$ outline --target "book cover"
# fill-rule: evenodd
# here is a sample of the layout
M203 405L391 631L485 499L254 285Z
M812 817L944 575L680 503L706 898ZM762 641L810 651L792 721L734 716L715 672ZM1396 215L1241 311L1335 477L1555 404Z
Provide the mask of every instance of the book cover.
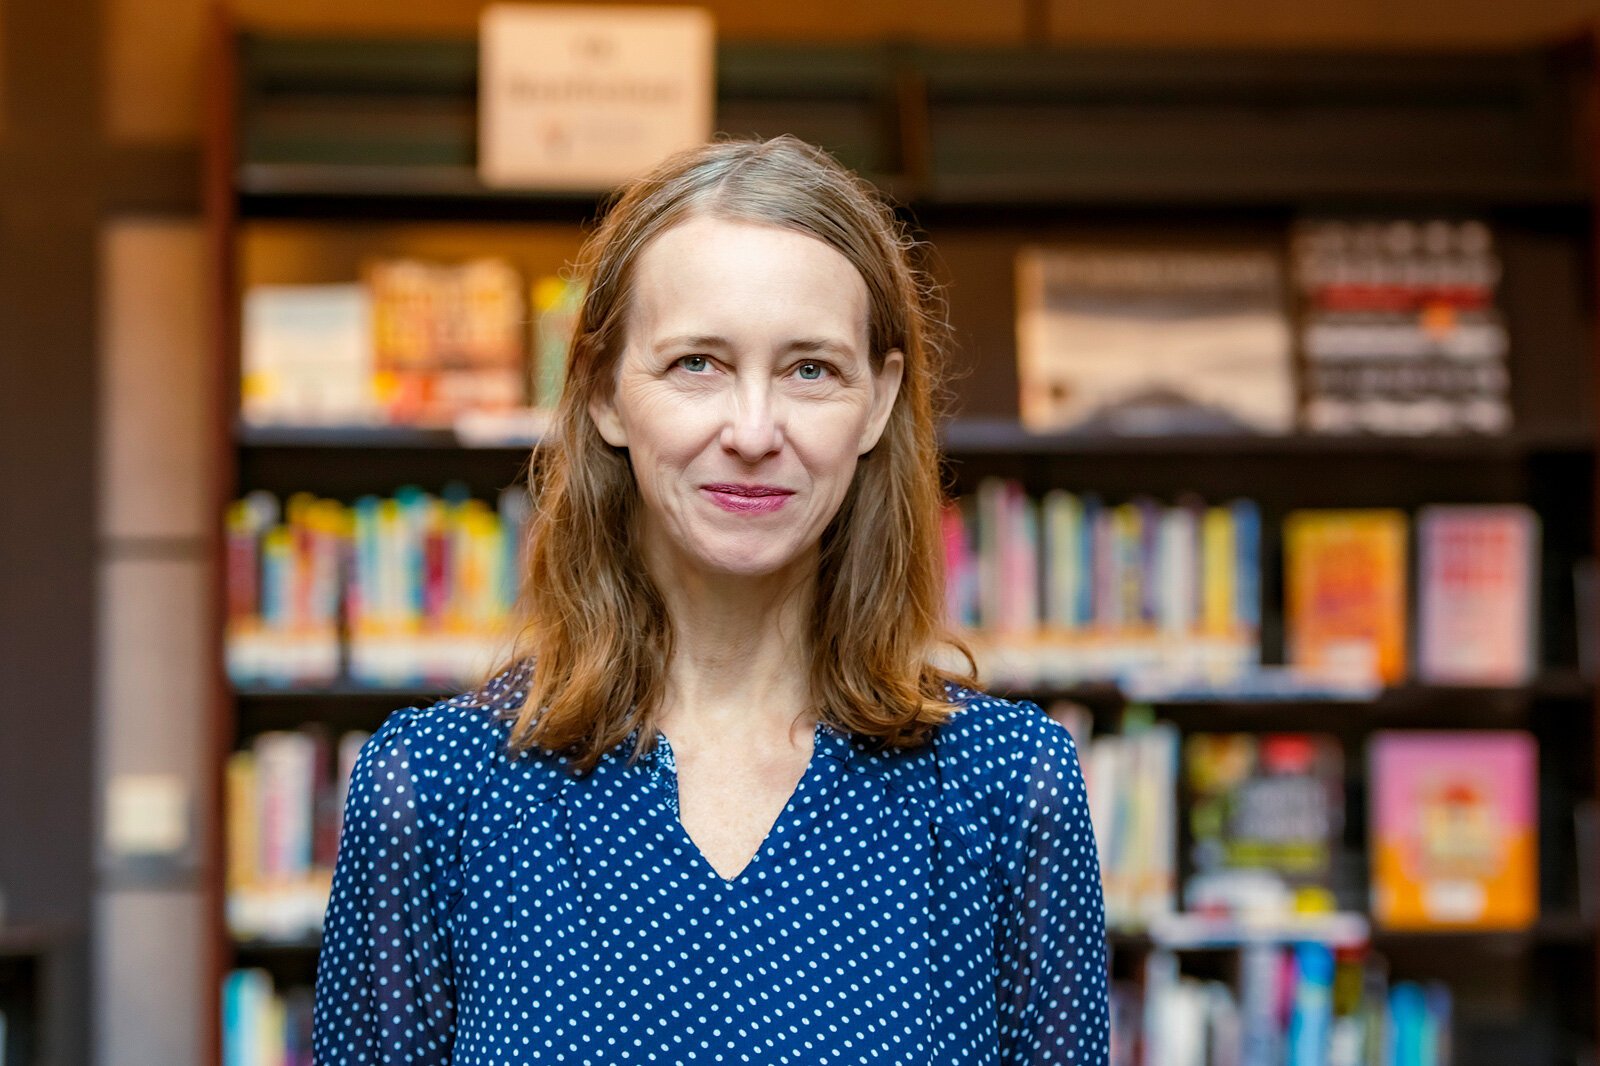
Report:
M364 282L370 294L373 338L374 390L388 422L409 425L444 426L468 411L503 411L523 404L527 396L524 284L516 268L505 260L487 257L459 263L440 263L406 258L376 258L363 265Z
M1418 676L1425 681L1446 684L1512 685L1527 682L1536 669L1539 518L1524 505L1436 506L1423 507L1418 516Z
M1370 805L1371 890L1374 921L1394 929L1466 928L1477 929L1523 929L1537 917L1537 750L1533 736L1524 731L1378 732L1370 747L1372 799Z
M371 386L374 361L371 300L365 288L356 284L256 285L244 294L242 314L241 416L246 423L257 425L361 424L373 421L377 414Z
M1406 671L1406 564L1408 519L1404 512L1393 509L1294 511L1285 520L1284 539L1286 644L1290 664L1311 674L1354 679L1374 679L1389 685L1403 681Z
M1336 736L1307 733L1194 733L1185 739L1183 768L1192 873L1184 893L1188 909L1218 906L1247 913L1256 902L1273 907L1290 902L1295 892L1307 888L1331 890L1334 853L1344 827L1343 754ZM1276 886L1273 900L1260 900L1263 880Z
M1024 426L1035 432L1077 431L1111 435L1167 435L1191 433L1289 432L1293 424L1294 396L1282 266L1274 250L1261 248L1185 248L1025 247L1017 256L1020 411Z
M1505 432L1512 425L1507 368L1508 333L1496 300L1501 268L1490 227L1480 219L1399 219L1306 219L1296 226L1291 240L1299 314L1306 428L1316 432L1408 435Z

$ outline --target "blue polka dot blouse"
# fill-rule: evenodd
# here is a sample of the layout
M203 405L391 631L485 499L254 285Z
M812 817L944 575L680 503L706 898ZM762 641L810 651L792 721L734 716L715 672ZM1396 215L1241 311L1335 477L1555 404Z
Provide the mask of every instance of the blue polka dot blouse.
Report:
M318 1065L696 1064L962 1066L1107 1063L1109 1051L1103 902L1086 795L1071 735L1035 705L952 688L963 709L922 749L876 753L820 723L810 765L755 856L735 879L725 880L700 853L678 819L672 750L659 733L656 751L627 767L637 730L581 779L565 774L561 757L538 751L507 757L508 712L526 696L524 667L501 674L482 691L392 713L365 745L353 773L316 978L313 1049Z

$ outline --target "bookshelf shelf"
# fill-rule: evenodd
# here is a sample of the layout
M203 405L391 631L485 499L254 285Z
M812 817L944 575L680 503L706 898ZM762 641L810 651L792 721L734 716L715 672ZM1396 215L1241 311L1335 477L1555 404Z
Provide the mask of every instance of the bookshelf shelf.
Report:
M1212 931L1181 929L1158 937L1142 931L1113 930L1109 937L1114 948L1143 952L1159 947L1187 950L1231 949L1250 943L1290 943L1300 940L1353 944L1365 941L1384 949L1403 949L1409 947L1453 947L1493 954L1547 947L1593 947L1600 930L1595 923L1569 914L1543 917L1526 930L1444 930L1416 931L1374 928L1363 914L1340 914L1340 922L1327 928L1235 930L1220 927Z
M792 133L823 146L888 192L948 269L962 412L940 432L954 484L963 491L987 474L1024 481L1031 492L1062 484L1125 499L1140 493L1259 500L1266 529L1295 507L1416 506L1431 502L1523 502L1544 518L1550 553L1541 586L1550 630L1576 630L1569 564L1595 552L1596 445L1591 230L1595 180L1580 101L1600 103L1589 36L1556 45L1465 53L973 48L725 42L718 47L718 127L733 135ZM1516 430L1504 435L1447 438L1313 435L1114 438L1028 433L1015 418L1013 252L1034 239L1147 230L1282 234L1293 218L1314 213L1479 214L1504 232ZM224 462L215 511L252 489L350 498L414 483L432 491L455 479L485 499L525 474L538 434L472 440L449 428L244 426L237 410L243 231L253 222L400 224L544 222L576 231L595 216L601 197L488 188L475 175L475 41L260 35L218 18L206 168L220 395L213 436ZM1542 648L1543 669L1526 684L1500 688L1402 683L1365 699L1189 698L1150 701L1182 731L1321 731L1357 744L1378 729L1520 728L1534 732L1563 793L1540 799L1549 820L1597 797L1596 683L1572 668L1574 648L1558 641ZM1558 979L1572 1011L1534 1012L1506 1023L1506 1044L1460 1043L1457 1066L1504 1061L1493 1048L1592 1048L1600 970L1596 923L1564 904L1521 933L1370 931L1373 945L1431 976L1464 978L1469 989L1513 979L1512 995L1533 1003ZM226 759L259 732L313 722L362 730L393 709L455 694L448 686L230 686L219 650L214 677L214 798L221 809ZM227 930L220 868L207 882L212 991L231 967L256 964L303 982L314 974L318 939L235 940ZM1081 702L1107 721L1131 701L1115 684L1033 687L995 683L997 694ZM1549 948L1554 972L1495 969L1504 956ZM1263 601L1281 596L1276 544L1263 552ZM1282 619L1263 616L1263 657L1282 658ZM204 1036L212 1064L221 1052L219 1017ZM1114 946L1146 950L1150 938L1114 932ZM1550 907L1571 896L1570 855ZM213 608L221 630L225 590L217 587ZM1352 754L1346 777L1355 784L1365 771ZM210 850L226 855L220 818ZM1531 1064L1569 1061L1543 1049Z
M1593 455L1595 441L1582 431L1513 433L1502 436L1414 437L1283 435L1196 436L1135 438L1029 433L1012 419L960 419L942 428L942 446L952 456L995 455L1119 455L1157 457L1173 455L1252 456L1299 461L1393 455L1418 460L1430 459L1517 462L1539 454ZM233 437L242 448L379 449L521 451L537 445L536 438L478 446L466 444L454 429L395 426L238 426Z

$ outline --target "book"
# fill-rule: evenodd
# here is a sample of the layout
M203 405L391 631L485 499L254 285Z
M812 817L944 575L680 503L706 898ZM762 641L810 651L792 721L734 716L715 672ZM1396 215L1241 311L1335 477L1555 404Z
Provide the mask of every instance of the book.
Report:
M1372 908L1375 922L1392 929L1525 929L1537 918L1537 750L1533 736L1525 731L1380 731L1373 736L1369 752L1372 799L1369 806Z
M1440 684L1513 685L1528 682L1536 668L1539 516L1524 505L1432 506L1421 509L1417 521L1418 579L1418 636L1417 669L1419 679Z
M571 280L555 275L539 277L532 289L534 335L530 399L534 406L547 409L554 408L564 387L571 346L586 287L582 280Z
M1193 733L1185 739L1183 772L1191 873L1184 891L1186 909L1248 914L1253 910L1278 913L1308 909L1332 891L1333 859L1344 827L1343 756L1337 737L1305 733Z
M1304 426L1312 432L1406 434L1503 433L1512 425L1507 367L1508 333L1495 295L1502 270L1489 226L1480 219L1306 219L1297 224L1291 236L1293 269L1300 306L1299 342L1303 357Z
M1307 510L1292 512L1285 518L1284 539L1286 646L1290 664L1307 672L1339 678L1373 679L1389 685L1403 680L1406 674L1407 515L1391 508L1363 510Z
M1272 248L1110 247L1105 246L1023 247L1016 259L1018 312L1017 325L1021 420L1033 432L1071 431L1110 435L1167 435L1193 433L1285 433L1293 429L1294 411L1291 346L1282 264Z
M506 260L488 257L457 263L441 263L409 258L377 257L365 263L361 272L372 303L374 386L378 403L390 424L448 426L462 413L476 410L505 411L527 403L524 288L520 273Z
M326 284L318 285L253 285L243 297L241 355L241 420L250 425L291 425L362 424L377 421L379 413L372 389L374 361L371 300L366 288L357 284Z

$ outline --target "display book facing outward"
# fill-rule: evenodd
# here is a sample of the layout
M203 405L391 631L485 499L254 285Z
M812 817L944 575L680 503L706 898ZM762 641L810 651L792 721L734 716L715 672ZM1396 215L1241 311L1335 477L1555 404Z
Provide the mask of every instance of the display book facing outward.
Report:
M1425 87L1412 99L1452 100L1451 108L1439 108L1430 130L1453 130L1463 99L1470 110L1515 96L1482 92L1479 81L1510 77L1506 65L1490 69L1479 56L1431 67L1413 58L1360 56L1343 68L1319 69L1289 60L1251 59L1262 66L1239 84L1258 94L1264 86L1297 86L1289 95L1303 92L1307 77L1317 83L1317 94L1308 98L1298 123L1318 123L1317 101L1325 97L1338 107L1367 106L1367 120L1358 127L1372 132L1352 135L1350 126L1331 123L1324 137L1280 137L1256 153L1265 162L1200 168L1221 178L1245 214L1255 213L1255 228L1284 250L1278 277L1241 287L1235 296L1242 336L1257 338L1247 354L1253 365L1279 367L1254 382L1269 390L1278 421L1269 433L1235 434L1213 422L1201 436L1173 446L1129 445L1072 435L1038 437L993 430L994 423L1016 410L1016 391L1007 375L978 371L961 380L965 422L956 422L947 433L947 448L961 465L954 470L958 498L983 516L973 519L997 521L1002 532L991 542L989 533L968 524L975 573L989 566L975 561L992 544L1014 537L1032 523L1014 488L1000 492L979 482L991 475L1000 482L1015 481L1024 499L1035 501L1041 554L1034 556L1035 591L1018 595L1015 580L978 596L979 611L992 609L1010 626L1003 644L1036 646L1036 637L1058 637L1064 605L1082 602L1069 590L1103 564L1091 559L1078 575L1054 565L1054 546L1071 540L1063 531L1073 527L1073 507L1097 496L1105 511L1122 513L1106 521L1099 541L1089 538L1090 547L1101 547L1100 558L1117 560L1115 594L1102 591L1099 609L1124 612L1120 617L1128 625L1158 632L1175 621L1208 618L1254 623L1238 660L1245 668L1233 676L1215 673L1185 687L1177 678L1146 685L1160 712L1130 717L1124 731L1090 738L1084 758L1092 773L1099 741L1116 738L1131 746L1150 736L1144 752L1123 753L1122 760L1164 775L1170 795L1187 786L1183 775L1189 737L1205 733L1266 737L1291 733L1283 727L1292 720L1296 731L1313 739L1275 743L1269 758L1258 755L1258 775L1301 773L1300 783L1272 786L1295 796L1301 818L1289 828L1306 833L1317 822L1314 796L1322 779L1312 768L1322 765L1326 745L1316 735L1337 735L1346 773L1346 800L1374 794L1369 711L1398 732L1449 727L1452 732L1534 732L1542 763L1579 757L1591 748L1590 715L1574 716L1564 710L1590 702L1592 694L1586 680L1564 680L1575 657L1563 638L1573 620L1568 577L1576 556L1588 555L1588 533L1568 512L1551 508L1549 492L1541 489L1593 463L1590 422L1564 418L1575 410L1572 367L1585 363L1572 347L1583 331L1561 325L1582 315L1579 309L1542 305L1537 319L1526 313L1532 291L1541 300L1559 301L1572 293L1559 284L1581 274L1568 268L1579 251L1548 238L1540 218L1523 219L1518 207L1529 188L1541 188L1538 211L1565 210L1588 202L1587 190L1563 201L1561 178L1535 181L1507 176L1492 192L1455 197L1464 210L1436 211L1439 201L1451 202L1451 194L1429 196L1428 214L1408 214L1403 209L1409 192L1430 180L1444 190L1462 169L1430 158L1407 159L1400 164L1374 149L1381 142L1415 147L1420 153L1439 138L1392 138L1393 125L1414 112L1372 103L1373 95L1362 87L1364 64L1389 64L1394 77L1421 79ZM1376 831L1364 819L1343 818L1344 841L1332 850L1331 889L1340 910L1314 918L1302 914L1299 932L1233 929L1220 933L1206 926L1210 939L1200 946L1191 928L1171 925L1197 919L1191 906L1152 911L1141 935L1118 932L1113 963L1122 1013L1121 1031L1135 1041L1168 1030L1194 1033L1195 1017L1202 1017L1208 1041L1226 1047L1228 1007L1198 1012L1196 1003L1223 1004L1215 985L1195 986L1198 979L1203 985L1205 952L1231 937L1229 951L1248 955L1244 980L1226 982L1240 1018L1240 1030L1254 1033L1250 1047L1296 1048L1296 1057L1330 1051L1328 1041L1365 1046L1340 1019L1362 1016L1368 1019L1363 1033L1377 1032L1374 1018L1386 1017L1389 1030L1406 1050L1400 1062L1438 1061L1452 1050L1448 1036L1467 1036L1453 1042L1457 1062L1509 1061L1496 1055L1496 1036L1512 1033L1532 1061L1559 1061L1563 1041L1588 1039L1583 1018L1567 1021L1520 1019L1495 1027L1482 1011L1472 1009L1472 984L1462 976L1485 966L1475 938L1460 933L1446 943L1451 954L1447 972L1425 958L1408 957L1408 942L1379 925L1368 932L1341 923L1353 910L1378 917L1365 898L1349 904L1338 894L1352 883L1340 878L1349 873L1350 848L1368 860ZM1131 204L1122 179L1096 184L1093 166L1067 170L1027 155L1051 143L1075 143L1090 153L1107 150L1106 159L1116 157L1091 137L1012 137L974 153L935 153L936 171L922 175L922 184L907 187L907 197L916 212L921 203L936 209L929 216L930 238L945 251L944 267L955 284L949 290L955 319L962 334L958 360L982 354L985 366L1004 362L1012 338L982 324L986 320L978 305L1006 306L1023 297L991 266L997 255L1015 255L1024 246L1050 249L1071 246L1136 251L1160 245L1174 214L1185 214L1185 186L1169 180L1159 193L1137 194ZM381 441L404 448L387 452L362 447L363 437L307 434L302 438L282 425L240 427L235 465L238 487L221 504L245 499L253 491L269 492L284 502L301 490L351 508L362 495L399 499L401 485L424 485L438 490L460 472L468 495L492 512L497 492L513 481L526 458L520 448L440 448L443 437L390 435ZM529 211L545 211L552 218L577 220L571 199L542 202L479 197L470 187L422 183L404 161L390 168L390 177L414 192L397 197L366 196L361 185L333 194L333 180L315 158L292 158L307 142L240 140L219 135L213 146L244 142L244 157L229 156L215 172L229 192L226 209L212 219L220 236L251 222L252 211L264 219L303 213L326 222L337 205L359 202L364 211L393 212L398 219L429 219L442 206L445 217L474 213L474 218L525 217ZM1410 399L1399 401L1388 390L1403 370L1386 370L1382 379L1351 382L1361 375L1330 372L1328 382L1308 377L1308 334L1315 309L1340 344L1369 342L1374 335L1392 338L1419 329L1435 343L1453 330L1486 322L1487 370L1471 379L1498 404L1510 396L1518 399L1513 436L1486 421L1466 428L1478 435L1479 444L1428 444L1429 434L1442 434L1436 398L1424 395L1420 413ZM1285 609L1287 578L1282 559L1292 512L1398 511L1405 518L1403 579L1407 594L1400 598L1404 625L1397 639L1381 636L1377 622L1394 620L1395 601L1384 588L1368 587L1364 606L1355 602L1335 611L1328 603L1321 614L1293 617ZM1391 269L1377 261L1405 250L1405 236L1391 224L1409 221L1418 228L1412 251L1427 251L1425 230L1434 221L1475 224L1487 216L1477 208L1484 195L1501 204L1492 215L1488 247L1496 260L1487 276L1492 300L1458 293L1460 300L1445 307L1407 302L1389 288L1368 286L1364 291L1308 286L1303 266L1295 257L1297 234L1335 244L1317 225L1344 226L1346 250L1339 271L1379 271ZM301 752L294 759L267 758L281 764L284 779L302 778L304 763L331 768L335 760L319 759L317 740L284 742L266 735L287 728L302 733L295 719L324 719L329 728L322 751L335 750L338 739L369 729L393 706L414 699L413 681L370 696L344 676L322 681L310 695L304 685L266 686L257 681L243 681L229 703L223 735L238 735L223 751L258 754L257 740ZM1073 65L1052 56L975 51L963 69L1010 88L976 102L961 95L974 90L959 80L941 81L953 67L946 57L900 56L899 62L924 63L929 95L922 100L914 92L901 101L938 117L942 107L995 109L994 129L1019 120L1050 123L1059 114L1070 125L1084 117L1072 91L1024 104L1022 97L1044 85L1074 85ZM1523 532L1507 534L1513 543L1526 543L1531 582L1428 561L1428 508L1436 505L1525 505L1536 522L1511 517L1501 525L1522 526ZM724 71L722 92L728 96L729 112L739 116L731 133L776 128L753 117L792 69L793 87L784 90L799 99L815 79L798 72L815 69L815 57L802 49L751 48L743 75L737 47L728 50L718 66ZM262 990L276 983L279 993L305 987L315 944L304 943L306 955L284 945L267 946L256 936L219 948L218 996L223 992L223 973L238 972L229 985L233 1004L263 1001ZM1101 846L1135 847L1132 842L1169 833L1175 851L1169 869L1123 877L1124 871L1110 870L1107 896L1125 899L1131 895L1124 885L1168 883L1175 898L1189 881L1191 826L1174 819L1167 830L1139 827L1152 816L1135 810L1134 830L1116 832L1117 816L1106 815L1107 842ZM260 89L229 119L252 129L275 104L264 71L282 79L293 69L295 44L256 40L250 47L233 53L241 61L238 83L227 83L221 98L230 97L244 83ZM1288 650L1333 646L1325 660L1339 665L1330 672L1345 679L1318 693L1323 698L1304 705L1291 716L1277 709L1285 693L1305 693L1300 677L1283 680L1269 664L1296 662ZM1458 855L1497 837L1482 828L1515 825L1508 815L1493 813L1494 800L1443 802L1429 827L1456 827L1460 839L1441 850ZM1093 671L1056 678L1022 671L1006 685L1009 691L1042 696L1064 686L1089 708L1090 719L1100 726L1114 723L1119 699L1094 685L1082 687ZM1144 230L1137 248L1092 232L1093 225L1055 225L1055 233L1034 226L1035 211L1053 204L1071 217L1074 209L1121 202L1122 222ZM1539 875L1533 891L1540 903L1580 916L1574 865L1560 865L1561 848L1538 847L1533 858ZM875 158L917 160L917 154L878 154L865 147L883 133L880 122L796 132L840 148L846 159L871 175ZM215 246L219 249L219 319L225 327L219 350L235 353L244 334L240 314L246 294L228 287L228 279L240 276L231 237ZM1123 136L1151 137L1150 146L1185 143L1168 151L1173 165L1152 164L1140 172L1182 174L1196 172L1190 161L1178 164L1181 153L1220 151L1230 138L1194 138L1167 125L1159 134L1125 122L1121 127ZM1334 427L1309 421L1316 390L1337 387L1374 390L1346 406L1379 413L1376 422L1347 415L1339 428L1343 436L1307 436ZM1227 540L1213 534L1206 540L1206 516L1225 508L1237 522L1245 500L1255 510L1259 540L1254 568L1241 563L1249 537L1235 538L1231 553L1217 547ZM1381 194L1389 210L1364 216L1331 212L1315 205L1317 183L1333 189L1341 180ZM430 48L426 43L346 42L349 52L381 60L364 69L385 69L398 84L424 66L405 47ZM1244 91L1199 58L1187 68L1193 84L1208 87L1191 98L1185 115L1194 115L1195 100L1214 118L1228 113L1229 94ZM1389 664L1394 645L1402 649L1397 673L1369 705L1372 687L1358 699L1347 677L1363 670L1359 665L1381 660ZM1497 617L1487 633L1452 630L1471 617L1489 618L1492 612L1462 604L1512 603L1524 588L1534 592L1516 616L1528 624L1502 625ZM1206 593L1208 542L1213 562L1231 558L1236 579L1259 585L1254 597L1215 585ZM1587 923L1560 927L1573 930L1551 947L1540 948L1593 962L1593 937ZM1205 321L1205 299L1197 294L1182 311L1213 349L1227 331ZM1029 230L1025 240L1014 235L989 235L996 208ZM1297 1005L1296 1010L1274 1015L1273 1026L1247 1024L1262 1002ZM1535 823L1540 844L1570 842L1575 836L1547 819ZM277 1014L286 1047L295 1047L294 1023L300 1008L264 1008ZM1409 588L1413 579L1435 569L1442 593L1432 599ZM1303 161L1282 156L1324 142L1331 153L1311 169ZM1214 217L1199 208L1182 219L1186 231L1202 235ZM932 127L940 138L970 137L986 123ZM1027 573L1028 553L1007 548L1002 572ZM1329 959L1312 950L1286 947L1297 935L1301 944L1323 943L1331 951L1332 997L1326 994ZM420 131L384 134L374 122L369 129L352 132L348 140L387 134L398 143L415 140ZM1467 639L1497 649L1493 655L1451 656ZM1177 584L1198 587L1198 602L1185 591L1180 595L1162 577L1146 580L1145 574L1180 574ZM1303 883L1290 889L1291 908L1297 892L1303 909L1313 909L1318 895ZM1507 123L1480 120L1468 140L1515 127ZM1525 788L1560 787L1564 774L1547 779L1543 773L1525 778ZM1449 885L1429 891L1459 904L1472 890ZM1541 344L1518 344L1519 328L1536 321ZM1459 550L1459 540L1440 534L1434 559ZM1169 1042L1151 1041L1155 1062L1180 1053ZM327 808L314 789L306 804L313 813L313 849L316 849L316 812ZM1417 984L1422 979L1448 978L1456 999L1452 1004L1437 985ZM1492 350L1496 323L1506 325L1509 342L1503 351ZM325 53L325 83L338 79L336 52ZM1495 680L1469 675L1476 664L1495 661ZM1401 447L1397 461L1386 442L1407 433L1409 441L1420 442ZM1534 152L1486 153L1503 160L1535 160ZM544 264L524 277L559 275L560 263ZM1261 267L1248 257L1233 265L1240 278ZM1273 941L1275 954L1251 950L1250 937ZM881 114L869 91L862 91L862 114ZM1310 583L1325 590L1347 579L1327 574ZM842 67L834 90L848 96L851 75ZM1367 965L1380 956L1389 957L1393 968L1386 975ZM1349 994L1351 982L1339 975L1360 972L1361 997ZM1416 643L1432 625L1441 636L1434 647ZM1284 205L1303 221L1288 229L1281 226ZM1362 228L1377 220L1382 238L1375 246ZM1352 940L1373 944L1360 959L1350 954ZM275 859L259 852L264 840L248 852L259 866ZM1506 379L1493 369L1501 359L1516 388L1505 392ZM1436 343L1425 360L1456 357ZM352 395L361 395L364 372L350 376ZM1075 625L1098 624L1101 615L1072 616ZM1553 444L1541 443L1539 434L1559 423ZM961 168L982 159L986 173L962 173ZM404 247L384 246L382 254L408 257ZM465 54L470 62L470 48L440 47L443 54ZM1241 248L1237 239L1209 242L1212 247ZM1313 1061L1392 1061L1324 1056ZM1459 799L1471 791L1446 788L1440 795ZM1537 991L1539 971L1526 976L1530 994ZM1378 321L1365 316L1379 313L1411 318ZM1529 944L1548 944L1534 925ZM1166 590L1151 603L1139 590ZM1454 92L1454 77L1464 86L1479 86L1475 91ZM1058 666L1059 656L1035 656L1035 660ZM986 621L978 637L999 635ZM1302 653L1302 668L1323 654ZM983 256L969 254L975 242L985 243ZM1189 537L1191 523L1200 528L1198 545ZM523 381L535 374L534 365L523 364ZM1290 395L1290 414L1282 415L1283 394ZM1367 877L1353 879L1359 889L1371 889ZM1135 412L1149 415L1159 404L1146 404ZM1003 662L1005 651L991 652L990 662ZM1370 446L1350 433L1365 432L1373 442ZM1358 144L1339 143L1339 136L1356 136ZM1465 878L1460 867L1450 868L1450 878ZM1141 75L1135 66L1126 75L1138 83ZM1559 426L1580 427L1564 438ZM1552 363L1550 352L1570 361L1565 364ZM223 1016L216 1014L219 1049ZM1249 854L1250 847L1236 847L1230 854ZM226 928L219 899L219 930ZM226 48L238 49L240 42L230 37ZM260 779L248 794L260 797ZM871 63L871 50L864 52L863 68ZM464 498L452 489L442 499ZM439 681L427 682L427 689L438 692ZM1104 796L1107 776L1095 787ZM1079 637L1098 636L1099 631L1078 632ZM961 238L941 245L942 235ZM275 122L291 112L271 113ZM306 547L302 561L316 558ZM523 337L521 344L531 348L534 339ZM1533 485L1525 492L1507 485ZM1493 539L1467 535L1467 542ZM1300 173L1315 173L1315 178L1295 178ZM405 429L391 422L378 428ZM1247 139L1249 127L1234 131ZM1468 244L1483 235L1466 234ZM342 326L348 342L355 334ZM1308 570L1320 570L1314 563L1303 564ZM1228 604L1228 613L1211 613ZM747 81L749 96L739 96Z

